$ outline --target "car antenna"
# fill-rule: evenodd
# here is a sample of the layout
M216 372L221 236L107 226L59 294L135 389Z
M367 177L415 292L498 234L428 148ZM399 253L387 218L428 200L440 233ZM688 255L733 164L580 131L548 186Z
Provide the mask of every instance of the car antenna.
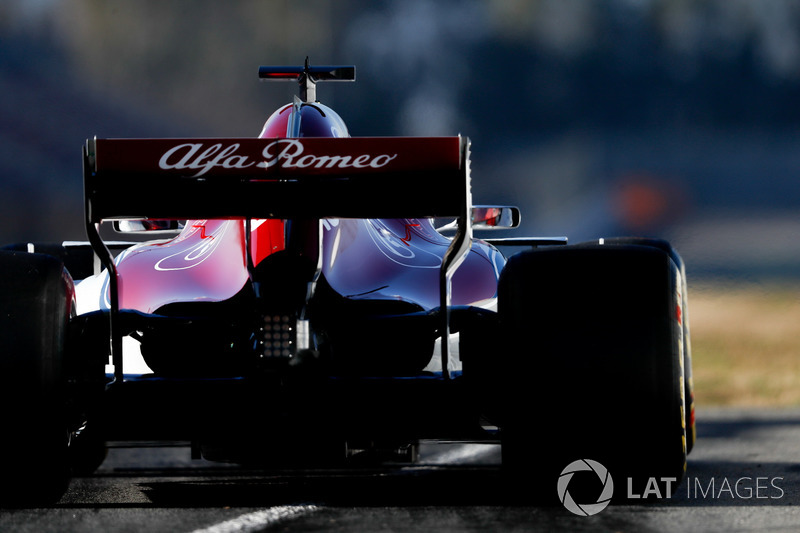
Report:
M305 103L316 103L316 83L323 81L355 81L355 66L311 66L307 55L304 66L259 66L259 79L270 81L297 81L299 85L299 99Z

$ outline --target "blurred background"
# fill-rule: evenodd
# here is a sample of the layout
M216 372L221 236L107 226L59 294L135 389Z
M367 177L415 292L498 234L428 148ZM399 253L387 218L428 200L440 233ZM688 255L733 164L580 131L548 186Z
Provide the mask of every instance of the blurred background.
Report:
M267 1L161 0L3 0L0 4L0 242L84 240L79 149L87 137L256 136L267 116L297 93L294 84L260 84L256 68L262 64L301 64L307 54L314 64L357 64L357 83L320 85L317 97L340 113L353 135L467 135L473 140L473 197L476 202L518 204L523 210L523 235L569 235L571 242L626 233L669 238L686 259L690 279L702 299L705 282L757 286L784 295L800 274L800 2L790 0L367 0ZM792 370L800 386L800 363L792 359Z

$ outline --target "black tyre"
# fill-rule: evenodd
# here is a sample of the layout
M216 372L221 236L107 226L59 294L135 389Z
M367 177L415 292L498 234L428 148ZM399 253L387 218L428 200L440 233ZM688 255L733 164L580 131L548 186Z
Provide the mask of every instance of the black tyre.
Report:
M108 454L106 443L101 434L90 425L86 425L76 432L72 432L72 437L69 449L69 459L72 475L77 476L88 476L94 473L102 464L105 460Z
M0 479L0 506L23 506L47 504L57 501L66 490L69 480L69 462L68 457L69 433L67 424L63 366L68 322L72 311L74 291L71 279L60 260L50 256L0 250L0 381L0 405L4 411L0 428L0 457L3 463Z
M533 250L511 257L500 278L499 309L502 330L509 347L499 359L503 369L495 379L497 396L501 398L500 422L504 470L513 474L533 475L542 494L554 496L561 471L574 461L589 459L604 465L616 483L615 497L625 497L626 489L633 494L662 498L677 489L686 467L686 438L684 424L682 329L679 319L681 278L676 265L664 251L653 247L626 245L583 245ZM651 477L663 484L646 492Z
M687 454L691 452L694 446L696 439L695 410L694 393L692 373L692 361L687 282L685 264L682 258L669 242L662 239L635 237L616 237L603 239L603 245L636 245L651 246L662 250L667 253L676 265L681 276L681 301L682 315L681 319L683 330L683 350L684 370L685 416L687 444Z
M74 280L81 280L94 274L94 266L95 258L93 250L89 245L73 246L66 246L60 243L49 243L38 242L34 243L19 243L3 246L3 250L26 252L49 255L60 259Z

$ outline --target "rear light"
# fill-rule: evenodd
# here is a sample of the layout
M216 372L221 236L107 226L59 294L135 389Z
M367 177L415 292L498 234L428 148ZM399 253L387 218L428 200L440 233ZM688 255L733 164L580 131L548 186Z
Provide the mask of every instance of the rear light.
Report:
M264 315L259 332L259 342L260 356L264 358L290 358L297 353L297 320L293 317L286 315Z

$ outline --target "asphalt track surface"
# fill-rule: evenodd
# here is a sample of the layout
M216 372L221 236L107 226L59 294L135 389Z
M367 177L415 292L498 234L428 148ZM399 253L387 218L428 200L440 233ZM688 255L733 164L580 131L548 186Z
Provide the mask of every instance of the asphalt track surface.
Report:
M74 478L67 494L53 508L0 510L0 531L29 532L132 532L327 531L693 531L800 531L800 410L699 410L698 443L690 457L688 473L672 498L646 503L612 504L593 516L576 516L559 503L534 506L507 501L499 484L499 448L485 445L439 445L422 447L420 464L354 471L286 472L270 473L233 468L190 459L187 448L114 449L95 476ZM537 484L530 478L515 489L523 495ZM626 489L624 481L615 480L615 494Z

